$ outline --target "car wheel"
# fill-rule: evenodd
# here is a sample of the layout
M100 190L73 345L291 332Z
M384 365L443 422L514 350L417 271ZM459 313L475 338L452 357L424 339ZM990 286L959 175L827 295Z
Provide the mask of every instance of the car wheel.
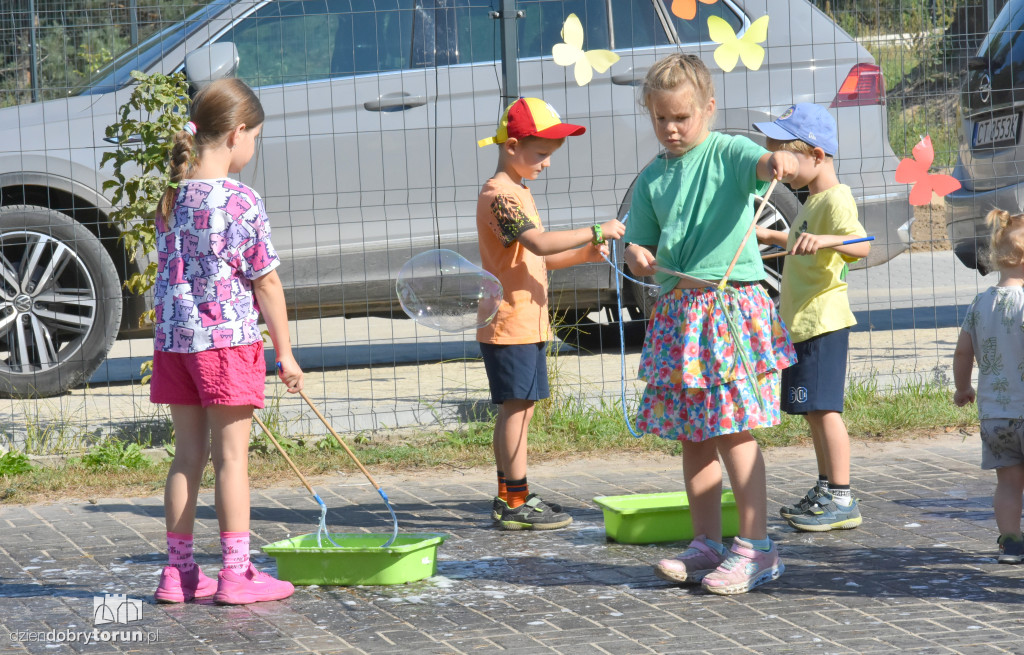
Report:
M13 206L0 209L0 395L7 397L44 397L58 394L86 381L102 362L117 335L122 313L122 298L119 279L112 260L97 237L86 228L66 215L42 207Z
M787 187L780 184L776 188L758 220L758 226L783 232L788 232L800 209L801 204L794 193ZM761 283L772 300L778 305L781 295L781 280L785 257L765 260L764 265L766 277ZM759 249L763 252L769 250L776 250L772 247L762 245ZM755 212L762 202L759 197L755 205Z

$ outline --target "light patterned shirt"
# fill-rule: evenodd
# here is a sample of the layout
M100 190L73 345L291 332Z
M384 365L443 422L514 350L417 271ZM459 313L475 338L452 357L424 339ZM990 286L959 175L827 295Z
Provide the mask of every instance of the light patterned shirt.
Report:
M961 328L970 335L978 368L977 402L980 419L1024 418L1024 290L1020 287L1000 287L994 286L978 294L970 306Z
M157 215L157 246L158 262L154 293L154 305L156 317L154 349L159 351L189 353L255 343L262 339L257 327L258 313L250 282L274 270L281 263L270 240L270 227L262 199L254 190L235 180L223 178L207 180L185 180L180 183L170 224Z

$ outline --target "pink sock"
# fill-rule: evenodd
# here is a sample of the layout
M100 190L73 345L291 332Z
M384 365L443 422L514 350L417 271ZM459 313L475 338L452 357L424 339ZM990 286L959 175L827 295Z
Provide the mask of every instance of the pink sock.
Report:
M167 532L167 538L169 561L169 565L173 566L183 573L191 571L195 566L193 554L193 535L170 532Z
M237 573L242 573L249 567L249 552L250 532L221 532L220 537L224 568L231 570Z

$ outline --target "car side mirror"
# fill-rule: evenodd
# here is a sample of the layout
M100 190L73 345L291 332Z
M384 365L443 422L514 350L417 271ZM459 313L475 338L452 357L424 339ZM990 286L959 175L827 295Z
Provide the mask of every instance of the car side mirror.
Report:
M194 88L199 89L218 79L235 76L239 62L238 50L233 42L224 42L209 45L196 50L185 56L184 66L187 79Z

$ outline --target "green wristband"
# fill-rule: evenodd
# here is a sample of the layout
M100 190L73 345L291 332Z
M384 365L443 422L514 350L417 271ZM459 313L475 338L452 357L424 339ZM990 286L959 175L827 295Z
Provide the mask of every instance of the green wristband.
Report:
M601 226L598 224L594 224L591 229L593 234L593 238L591 243L594 245L599 245L605 243Z

